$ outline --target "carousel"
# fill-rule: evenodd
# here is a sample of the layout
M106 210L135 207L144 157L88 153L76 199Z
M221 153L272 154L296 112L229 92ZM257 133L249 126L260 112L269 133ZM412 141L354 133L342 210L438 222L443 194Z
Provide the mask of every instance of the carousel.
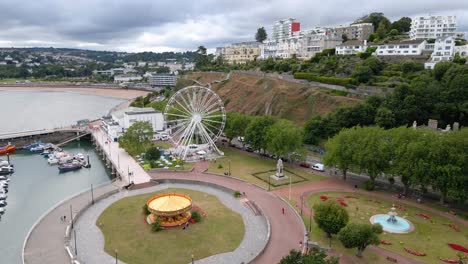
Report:
M165 194L157 195L149 199L146 204L149 212L150 212L146 219L149 224L154 223L157 217L161 222L161 227L170 227L179 226L184 224L191 219L191 215L190 211L192 207L192 200L189 196L181 194L174 193Z

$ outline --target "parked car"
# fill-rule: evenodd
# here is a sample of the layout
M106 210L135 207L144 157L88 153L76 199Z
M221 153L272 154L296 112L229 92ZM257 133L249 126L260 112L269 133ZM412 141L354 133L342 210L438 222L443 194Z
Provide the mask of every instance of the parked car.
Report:
M318 171L322 171L323 173L324 169L324 164L318 163L317 163L313 165L312 168L313 169Z

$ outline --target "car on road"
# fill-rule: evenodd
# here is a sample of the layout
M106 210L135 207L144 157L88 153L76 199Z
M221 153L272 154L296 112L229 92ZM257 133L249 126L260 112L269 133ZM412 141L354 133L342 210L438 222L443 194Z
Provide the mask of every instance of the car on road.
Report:
M312 169L323 172L324 170L324 164L319 163L315 163L312 167Z

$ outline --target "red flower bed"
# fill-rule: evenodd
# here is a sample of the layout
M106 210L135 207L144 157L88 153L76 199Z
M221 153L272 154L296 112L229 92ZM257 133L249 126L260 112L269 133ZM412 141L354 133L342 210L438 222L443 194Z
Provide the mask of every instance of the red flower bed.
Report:
M381 204L381 202L376 200L371 199L367 199L367 201L373 202L377 204Z
M461 230L459 227L453 224L448 224L448 226L455 230L455 231L460 232Z
M439 257L440 260L445 262L448 263L459 263L459 260L455 259L451 259Z
M207 215L205 211L200 207L196 205L192 205L192 211L195 211L199 212L202 217L206 217Z
M395 205L395 208L399 209L403 211L405 211L405 208L403 206L399 205Z
M339 201L339 202L343 207L347 207L348 205L343 201Z
M349 196L345 196L345 198L349 198L360 199L358 197L351 195L347 195Z
M329 197L325 196L320 196L320 199L323 201L325 201L329 199Z
M408 248L404 248L405 251L411 254L418 256L426 256L426 254L422 252L418 252L410 249Z
M188 221L192 224L195 224L196 222L196 220L195 219L191 219Z
M337 201L344 201L344 198L340 197L336 198Z
M417 213L415 214L426 219L430 219L432 218L428 215L421 213Z
M380 243L386 245L391 245L392 243L388 241L384 240L380 240Z
M447 244L452 248L459 251L463 252L468 253L468 248L466 248L460 245L456 244L449 244L451 243Z

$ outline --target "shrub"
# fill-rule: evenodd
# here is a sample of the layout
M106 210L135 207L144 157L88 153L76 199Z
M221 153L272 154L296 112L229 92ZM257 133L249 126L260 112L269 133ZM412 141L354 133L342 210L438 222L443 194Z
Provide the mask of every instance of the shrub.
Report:
M388 179L389 183L393 185L395 182L395 178L393 177L391 177Z
M192 211L191 214L191 219L194 219L196 223L197 222L201 222L202 218L200 213L196 211Z
M348 92L347 91L337 90L333 90L329 93L332 95L343 96L347 96L348 94Z
M150 210L149 212L147 204L144 204L143 208L142 206L142 213L146 215L149 214L150 214Z
M294 73L294 78L299 79L305 79L309 81L321 82L322 83L337 85L346 86L350 85L350 83L352 79L350 78L327 77L323 76L318 76L313 74L301 72L296 72L298 73Z
M241 196L241 192L237 190L233 192L234 197L238 198L239 197Z
M159 159L161 155L161 151L157 148L155 147L151 147L146 151L145 158L151 161L154 161Z
M158 232L164 229L163 228L161 225L161 222L159 218L156 218L154 222L151 226L152 233L153 232Z
M217 168L220 169L224 168L223 167L222 164L218 164Z
M375 186L375 185L372 181L368 180L364 182L364 189L370 191L374 190Z

